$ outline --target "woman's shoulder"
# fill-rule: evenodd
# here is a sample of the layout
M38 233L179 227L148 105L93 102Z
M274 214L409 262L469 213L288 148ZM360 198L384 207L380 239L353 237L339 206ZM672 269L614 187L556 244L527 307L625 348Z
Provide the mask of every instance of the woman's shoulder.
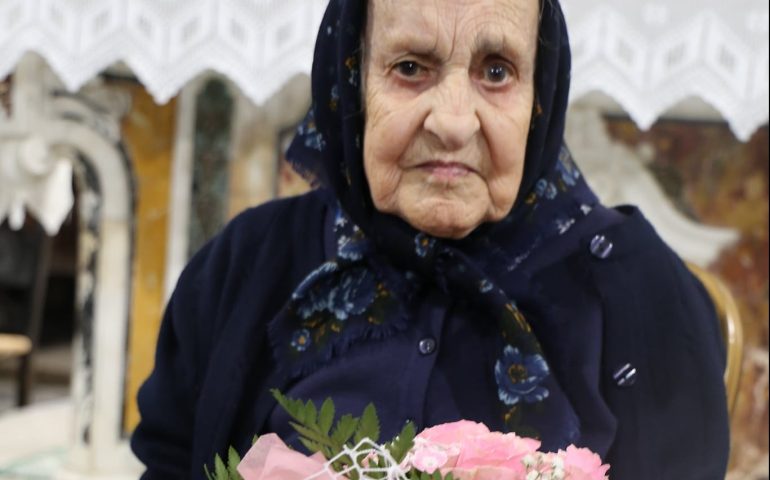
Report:
M694 297L700 302L704 297L705 292L684 261L661 237L654 227L638 208L631 206L622 206L607 210L602 214L613 219L601 227L584 233L580 241L579 256L581 260L577 262L592 272L598 288L603 292L609 294L622 289L635 291L638 295L643 292L656 298L661 298L679 295L683 299Z
M328 206L322 192L314 190L303 195L273 200L258 206L247 209L234 217L224 228L193 255L187 267L187 271L214 270L252 269L259 266L252 263L260 258L260 253L278 248L283 251L290 249L300 256L304 253L316 252L323 242L323 226ZM297 254L292 257L284 260L297 260ZM263 261L269 257L262 257Z
M679 349L685 345L694 346L714 353L714 361L720 362L724 353L715 310L710 296L682 258L667 245L641 211L634 207L620 207L614 211L621 215L616 223L598 231L584 239L585 248L581 259L572 265L587 270L588 288L593 289L600 299L605 317L605 331L616 343L624 356L635 348L648 352L662 349L665 342Z
M634 206L622 206L611 208L599 205L584 219L579 222L565 235L545 250L568 252L565 256L572 259L581 258L596 265L623 265L645 264L653 270L661 265L647 263L651 258L666 259L667 262L681 263L679 257L665 242L640 210ZM535 269L549 266L554 260L547 260L549 256L547 252L544 256L546 260L532 262Z
M616 220L607 226L596 231L590 238L586 238L589 253L598 260L631 261L640 260L650 256L660 255L677 257L676 255L660 236L655 228L638 208L634 206L619 206L609 210Z
M668 255L669 248L656 232L654 228L637 207L625 206L611 208L598 204L583 218L573 224L569 230L551 240L540 248L523 263L523 267L535 276L547 271L560 270L570 264L583 264L587 262L598 265L625 263L634 263L649 255Z
M665 242L639 209L630 205L613 208L599 207L587 217L588 221L576 228L564 242L566 253L558 260L547 259L534 267L532 276L546 289L552 291L579 290L585 298L594 298L601 303L606 322L618 323L620 329L630 331L635 325L666 326L662 331L669 331L676 324L690 336L698 329L702 335L711 335L715 325L711 300L703 287L691 272L684 261ZM693 328L693 322L698 324L699 328Z
M234 217L221 231L192 256L179 278L172 299L172 303L188 305L198 317L216 318L225 322L231 310L244 299L244 292L252 292L245 296L272 299L277 302L310 271L324 260L324 223L328 207L322 192L313 191L303 195L271 201L259 206L248 209Z
M595 275L604 291L614 292L620 289L631 289L639 299L649 302L657 302L661 308L672 310L676 307L692 312L694 310L707 317L713 317L713 305L705 289L689 268L685 260L664 241L651 223L637 207L625 206L614 209L615 213L620 215L618 222L610 226L584 238L585 253L589 258Z
M301 195L272 200L258 206L249 208L234 217L211 242L211 249L215 249L224 244L230 248L243 249L249 250L260 246L266 240L276 238L284 241L297 240L304 244L311 239L303 234L311 234L313 238L320 239L327 208L327 202L324 193L317 189Z

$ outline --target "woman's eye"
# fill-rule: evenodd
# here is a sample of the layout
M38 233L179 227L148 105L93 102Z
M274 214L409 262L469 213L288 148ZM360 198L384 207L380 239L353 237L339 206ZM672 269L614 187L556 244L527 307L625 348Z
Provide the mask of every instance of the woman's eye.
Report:
M500 63L493 63L485 67L484 76L484 80L494 84L501 84L505 83L509 80L512 75L510 69L507 65Z
M422 68L417 62L411 61L403 61L396 65L395 69L398 73L404 77L414 77L422 72Z

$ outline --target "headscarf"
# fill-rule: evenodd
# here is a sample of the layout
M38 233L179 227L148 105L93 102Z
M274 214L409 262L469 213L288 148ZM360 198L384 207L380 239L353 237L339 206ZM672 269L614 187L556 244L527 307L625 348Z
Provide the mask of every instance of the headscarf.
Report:
M313 103L287 154L294 167L315 185L329 191L335 213L333 233L337 242L336 256L317 268L297 287L285 309L270 323L270 336L278 365L294 377L305 376L361 340L384 338L408 328L417 284L431 284L456 298L462 298L500 337L495 360L488 366L499 387L500 414L507 430L541 438L545 450L553 450L574 442L580 434L579 419L548 366L541 347L524 312L517 307L516 297L528 279L519 274L519 265L554 238L564 234L589 213L598 200L589 189L563 143L570 74L570 50L563 14L556 0L542 1L535 83L536 94L521 186L512 212L500 222L482 225L463 240L437 239L416 230L401 219L375 210L364 171L363 152L364 113L361 88L361 49L367 2L363 0L330 0L316 44L312 78Z

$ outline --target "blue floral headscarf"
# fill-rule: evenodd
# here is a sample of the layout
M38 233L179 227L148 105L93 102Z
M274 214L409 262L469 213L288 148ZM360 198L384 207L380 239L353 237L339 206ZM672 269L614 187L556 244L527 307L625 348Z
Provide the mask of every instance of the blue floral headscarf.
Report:
M536 97L519 195L510 214L500 222L482 225L463 240L438 239L419 232L397 217L381 213L374 208L365 174L362 149L365 118L361 90L361 49L367 2L363 0L331 0L318 35L312 77L313 104L287 154L294 167L314 184L330 192L336 211L333 231L337 241L336 257L321 265L298 286L286 308L271 322L270 333L277 361L295 377L306 375L362 339L383 338L408 328L415 285L429 283L457 298L462 298L500 332L499 348L489 368L497 383L501 420L509 431L540 437L545 450L553 450L574 442L580 434L578 417L551 371L525 313L517 307L516 298L528 279L519 274L518 266L554 238L564 234L589 213L597 202L563 143L570 74L570 49L563 15L556 0L543 0L535 81Z

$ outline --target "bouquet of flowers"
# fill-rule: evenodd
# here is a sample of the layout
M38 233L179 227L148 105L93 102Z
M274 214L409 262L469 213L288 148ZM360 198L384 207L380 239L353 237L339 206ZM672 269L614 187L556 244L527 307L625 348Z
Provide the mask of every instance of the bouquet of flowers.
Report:
M335 410L333 402L328 398L319 409L313 403L290 399L274 390L273 395L293 419L292 426L299 433L301 442L313 455L307 456L288 447L273 433L258 438L242 460L234 449L230 449L227 464L217 455L214 473L205 470L209 480L377 480L607 480L608 465L603 465L599 456L587 449L572 446L554 453L539 452L540 441L492 431L482 424L466 421L453 422L429 428L417 434L413 425L409 422L393 440L379 444L379 423L375 407L370 404L359 417L344 415L334 422Z

